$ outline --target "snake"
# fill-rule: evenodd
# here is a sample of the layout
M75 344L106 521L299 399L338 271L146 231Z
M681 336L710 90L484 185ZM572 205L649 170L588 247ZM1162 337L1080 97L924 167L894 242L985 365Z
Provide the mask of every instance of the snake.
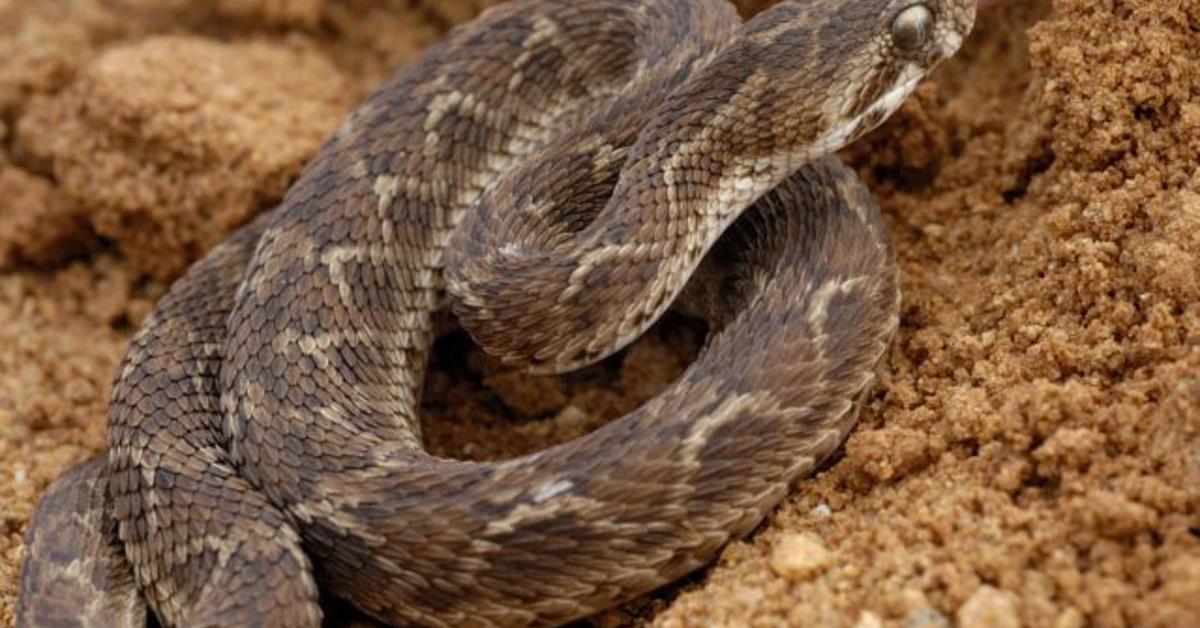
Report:
M897 270L880 211L863 183L834 153L891 116L929 71L957 51L974 24L975 0L786 0L744 22L725 0L518 0L489 9L451 32L369 96L327 140L274 209L262 214L209 252L174 283L133 337L115 379L108 412L108 450L66 472L42 496L25 538L16 614L21 626L319 626L332 599L387 625L516 626L564 624L651 592L712 562L726 544L751 533L798 482L834 454L854 426L900 320ZM418 409L425 368L442 314L450 312L485 351L533 373L560 373L595 363L625 348L672 308L705 321L707 340L683 375L639 408L577 439L508 460L472 461L436 457L423 448Z

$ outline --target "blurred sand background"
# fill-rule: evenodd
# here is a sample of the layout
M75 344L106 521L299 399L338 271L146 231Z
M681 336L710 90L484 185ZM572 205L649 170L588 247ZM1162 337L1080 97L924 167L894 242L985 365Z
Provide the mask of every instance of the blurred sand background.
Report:
M845 152L884 206L902 270L902 327L887 359L888 372L841 456L815 479L804 481L751 539L731 544L714 567L682 584L592 620L599 625L838 626L1200 626L1200 0L1009 0L987 7L963 52L934 75L889 123ZM276 202L300 168L357 100L451 26L479 12L484 0L0 0L0 620L11 624L24 526L39 495L62 470L104 448L105 407L112 375L130 336L172 279L238 225ZM424 405L429 446L440 454L477 458L509 456L570 438L632 409L680 372L701 341L696 329L672 317L628 351L604 364L560 379L531 378L499 368L456 333L441 341L427 383ZM768 3L745 2L746 15Z

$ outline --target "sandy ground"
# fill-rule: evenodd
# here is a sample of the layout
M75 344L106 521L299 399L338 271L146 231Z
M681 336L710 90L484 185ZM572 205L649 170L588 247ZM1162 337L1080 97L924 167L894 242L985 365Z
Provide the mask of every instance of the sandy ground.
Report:
M596 619L596 624L940 626L1200 626L1200 0L1010 0L989 6L962 54L935 74L889 123L845 152L884 206L901 265L904 300L901 331L887 358L888 372L839 460L797 489L753 538L730 545L715 567L683 584ZM172 278L249 216L272 205L322 139L369 89L451 25L476 13L482 1L315 0L0 0L0 562L0 620L11 623L22 535L36 498L63 469L104 447L104 409L114 368L130 335ZM532 379L500 369L456 334L441 341L424 400L430 446L441 454L478 458L512 455L572 437L636 406L678 373L702 341L696 329L670 318L621 357L562 379Z

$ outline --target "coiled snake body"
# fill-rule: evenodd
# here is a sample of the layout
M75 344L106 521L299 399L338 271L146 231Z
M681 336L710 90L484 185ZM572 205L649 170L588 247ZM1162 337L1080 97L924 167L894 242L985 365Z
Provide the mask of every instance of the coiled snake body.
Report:
M557 625L646 592L707 563L728 540L748 533L785 492L843 441L897 319L895 271L877 210L857 178L828 155L884 120L933 66L956 50L974 22L974 0L796 0L785 2L744 24L722 0L525 0L492 10L449 36L376 92L329 140L278 207L211 252L174 285L132 343L115 384L110 410L110 451L61 477L42 500L27 539L17 616L28 625L141 625L147 605L167 625L319 625L318 587L386 623L437 625ZM680 296L687 309L709 317L709 343L680 380L638 410L582 438L518 459L485 463L437 459L423 452L416 409L436 311L446 303L486 350L539 371L561 371L598 361L636 338Z

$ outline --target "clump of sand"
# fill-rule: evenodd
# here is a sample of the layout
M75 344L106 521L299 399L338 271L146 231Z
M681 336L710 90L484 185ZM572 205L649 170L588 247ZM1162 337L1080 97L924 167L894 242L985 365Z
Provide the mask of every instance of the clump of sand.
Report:
M1196 0L1010 1L989 6L964 52L934 75L887 125L846 152L884 206L901 265L904 296L901 332L887 358L888 372L840 459L798 488L753 538L730 545L716 566L682 586L596 618L599 624L850 625L1184 625L1200 623L1200 107L1200 3ZM21 536L37 496L64 468L104 447L104 408L114 368L130 335L172 278L239 223L275 202L306 160L355 101L449 25L474 14L490 1L396 3L385 0L139 0L123 3L0 0L0 321L0 507L0 619L11 623ZM453 334L439 342L423 400L429 444L438 453L478 459L512 455L571 438L633 408L680 372L701 343L700 330L672 317L622 356L565 378L530 378L504 370Z
M174 35L151 37L105 50L80 71L67 88L30 109L16 127L16 140L24 158L47 169L69 206L76 208L96 235L113 243L137 269L161 278L176 276L234 227L245 222L266 204L280 197L299 168L330 133L350 104L344 79L327 57L313 50L256 42L223 43L206 38Z

